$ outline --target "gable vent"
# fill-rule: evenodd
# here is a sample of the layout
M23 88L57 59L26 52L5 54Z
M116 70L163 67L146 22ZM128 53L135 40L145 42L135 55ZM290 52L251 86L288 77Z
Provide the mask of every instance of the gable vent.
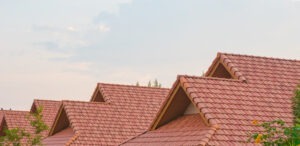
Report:
M224 66L223 64L219 63L213 72L212 71L211 77L223 78L232 79L233 79L232 75L230 74Z

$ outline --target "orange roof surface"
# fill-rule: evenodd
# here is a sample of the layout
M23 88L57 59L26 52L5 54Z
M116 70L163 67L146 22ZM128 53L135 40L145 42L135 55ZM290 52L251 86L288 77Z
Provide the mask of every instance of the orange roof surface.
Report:
M69 142L71 139L72 141L72 137L74 137L74 133L72 129L73 128L67 128L63 130L50 137L43 140L43 144L45 144L51 146L62 146Z
M180 85L191 100L204 117L201 121L207 121L209 125L205 126L199 124L199 128L203 128L207 130L208 128L217 127L216 132L207 132L209 135L197 137L198 133L188 135L196 139L201 138L196 143L192 139L186 138L187 133L180 133L181 128L185 129L190 121L185 121L186 125L179 119L186 118L186 116L180 117L154 130L141 135L126 142L125 145L190 145L238 145L245 144L248 137L247 132L262 130L256 126L251 124L251 121L256 120L261 122L281 119L285 121L289 124L292 124L293 119L291 99L294 95L294 91L300 82L300 60L291 60L241 55L219 53L206 75L209 76L217 64L221 63L232 76L232 79L228 79L212 77L179 76L175 84ZM159 113L163 114L164 107L171 96L168 96ZM178 125L177 129L170 125ZM174 131L173 135L168 131ZM210 138L204 143L206 138Z
M29 121L27 117L29 116L29 112L28 111L24 111L6 110L2 110L3 117L5 121L5 123L8 129L17 128L23 128L27 131L31 133L34 133L34 129L31 126ZM3 122L2 124L4 124Z
M32 112L38 107L43 107L43 109L42 113L44 122L48 125L49 129L52 127L53 123L58 112L59 108L61 104L61 101L49 100L45 100L35 99L32 106L31 111ZM47 136L49 132L49 130L45 130L47 131L43 132L43 136Z
M49 100L45 100L35 99L33 105L37 106L35 107L41 107L39 106L43 107L43 109L42 113L44 122L50 127L51 127L54 121L56 115L61 104L61 101Z
M30 124L30 121L28 120L30 113L29 111L24 111L6 110L1 110L0 113L1 120L2 120L0 128L0 133L3 133L4 128L6 125L8 129L19 128L21 128L28 132L32 134L34 134L35 130ZM43 115L43 119L50 129L57 113L60 104L61 103L57 101L43 100L34 100L33 106L32 107L31 112L34 112L33 109L39 106L43 106L44 108L42 109L44 109L42 113ZM45 137L47 136L49 131L46 131L41 134Z
M170 89L160 88L155 88L132 86L127 85L105 84L99 83L97 87L105 99L105 102L91 102L69 101L62 101L61 111L65 111L71 127L75 134L72 139L66 138L70 140L63 139L60 141L68 141L68 144L75 145L117 145L128 139L132 138L144 132L148 129L158 110L168 93ZM54 136L59 133L49 133L52 135L44 140L44 144L47 145L56 140ZM52 130L58 127L54 126ZM59 116L55 119L58 120ZM55 124L59 126L59 123Z
M1 110L2 116L3 114L3 118L0 128L1 137L3 133L4 135L4 128L12 129L15 128L20 128L25 130L25 131L30 133L33 134L35 130L30 124L30 122L28 119L29 113L28 111L24 111L6 110ZM22 142L20 143L25 144L26 140L27 139L24 139L20 141Z
M139 137L134 139L129 142L128 142L123 145L197 145L206 144L211 137L212 134L215 133L216 127L206 127L198 114L192 114L190 115L185 115L176 119L168 124L165 125L153 131L150 131L145 134L140 135Z

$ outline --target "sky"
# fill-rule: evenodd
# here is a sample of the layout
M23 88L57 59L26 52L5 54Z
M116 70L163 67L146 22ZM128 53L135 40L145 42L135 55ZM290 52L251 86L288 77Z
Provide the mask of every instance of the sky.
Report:
M254 55L292 59L300 59L300 0L180 0L54 0L48 1L28 0L24 1L12 0L0 0L0 107L5 109L22 110L29 110L34 99L69 100L89 100L98 82L134 85L137 81L142 85L147 85L148 81L156 79L165 87L171 87L178 74L201 75L209 66L219 52Z

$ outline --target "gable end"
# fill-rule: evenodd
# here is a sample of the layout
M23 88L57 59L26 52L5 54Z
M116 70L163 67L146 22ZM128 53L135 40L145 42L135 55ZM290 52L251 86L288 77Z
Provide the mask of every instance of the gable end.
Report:
M104 97L100 90L99 84L98 83L97 87L96 87L94 92L90 101L93 102L105 102L105 101Z
M185 114L190 114L189 111L191 107L189 106L193 106L192 110L196 109L199 116L201 116L202 119L205 125L209 126L209 124L207 120L206 120L204 116L196 106L191 100L189 96L186 93L186 92L179 82L178 82L176 86L172 92L168 100L165 104L161 110L158 116L153 123L150 130L154 130L184 115ZM196 111L191 112L194 114L195 112Z

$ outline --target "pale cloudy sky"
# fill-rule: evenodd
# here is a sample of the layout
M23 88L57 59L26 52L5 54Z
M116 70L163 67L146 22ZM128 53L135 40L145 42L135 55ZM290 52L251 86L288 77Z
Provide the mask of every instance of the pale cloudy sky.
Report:
M25 110L29 109L34 98L49 99L64 99L89 100L97 82L105 82L127 84L135 84L136 80L146 85L149 80L157 78L166 87L170 87L178 74L201 75L211 63L218 51L225 52L277 57L283 58L300 59L300 0L294 0L168 0L50 0L46 1L30 0L23 1L13 0L0 0L0 107Z

